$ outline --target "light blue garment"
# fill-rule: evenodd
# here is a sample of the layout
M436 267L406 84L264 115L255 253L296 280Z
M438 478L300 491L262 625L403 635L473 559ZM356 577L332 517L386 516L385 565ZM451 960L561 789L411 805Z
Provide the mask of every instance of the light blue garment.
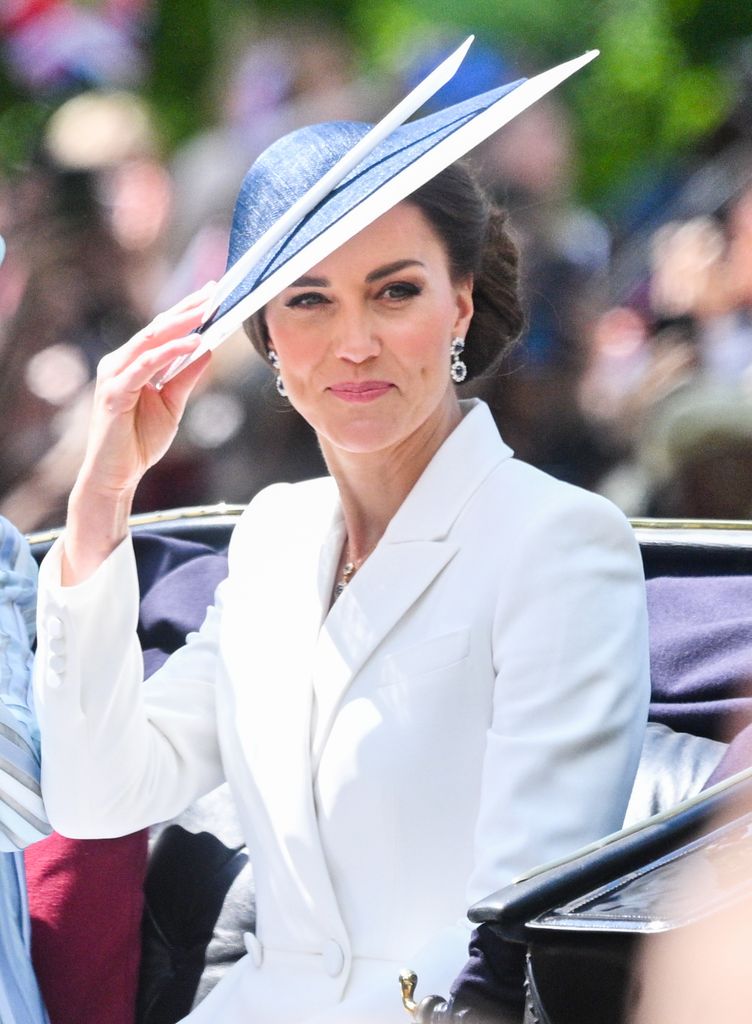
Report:
M36 586L36 566L24 539L8 521L0 517L0 1019L3 1024L47 1024L48 1020L34 975L30 954L30 928L22 848L43 837L51 831L44 812L39 785L39 735L34 718L30 685Z

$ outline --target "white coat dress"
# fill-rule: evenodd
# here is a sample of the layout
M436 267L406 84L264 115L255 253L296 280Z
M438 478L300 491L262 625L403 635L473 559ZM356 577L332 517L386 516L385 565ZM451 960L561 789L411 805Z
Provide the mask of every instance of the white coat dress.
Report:
M512 458L483 402L463 402L463 419L428 465L373 552L330 611L330 599L345 529L332 479L271 487L254 499L232 535L228 573L201 628L145 685L135 631L139 598L131 544L125 540L87 582L72 588L60 587L59 548L46 556L41 573L36 691L43 741L43 791L52 824L69 837L110 837L168 818L228 778L254 863L258 926L245 955L190 1017L191 1024L391 1024L404 1018L396 975L405 964L419 973L418 996L446 992L467 958L467 907L527 870L620 827L640 753L649 696L645 594L639 550L624 516L603 498L562 483Z

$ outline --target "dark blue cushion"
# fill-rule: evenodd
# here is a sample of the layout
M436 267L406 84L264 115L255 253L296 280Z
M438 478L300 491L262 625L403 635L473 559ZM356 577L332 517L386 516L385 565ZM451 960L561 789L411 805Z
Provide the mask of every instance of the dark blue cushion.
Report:
M752 576L673 576L650 579L647 584L650 636L652 695L650 717L678 731L693 733L728 742L752 721Z

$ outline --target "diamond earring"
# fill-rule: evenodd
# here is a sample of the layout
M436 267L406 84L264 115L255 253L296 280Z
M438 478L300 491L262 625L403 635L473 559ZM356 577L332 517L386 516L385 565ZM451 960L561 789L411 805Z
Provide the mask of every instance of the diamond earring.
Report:
M465 340L459 336L452 339L450 350L451 361L450 372L451 379L458 384L463 382L467 376L467 367L465 363L460 357L465 347Z
M280 370L280 365L279 358L275 350L270 348L267 351L269 361L276 373L275 380L275 387L281 397L287 398L287 394Z

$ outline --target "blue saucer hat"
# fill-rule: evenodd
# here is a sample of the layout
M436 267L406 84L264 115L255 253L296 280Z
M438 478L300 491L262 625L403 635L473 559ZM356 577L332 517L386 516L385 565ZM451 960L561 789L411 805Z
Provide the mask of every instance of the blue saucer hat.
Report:
M598 54L595 50L530 79L521 79L407 123L399 123L369 149L368 142L390 115L376 126L350 122L331 122L301 128L272 143L255 161L242 182L233 217L226 274L217 286L215 311L199 329L203 342L192 356L175 364L162 379L162 384L207 349L215 347L268 301L350 238L439 173ZM321 196L320 186L354 153L360 159ZM306 212L290 224L290 213L302 208ZM305 206L307 196L318 197L310 209ZM455 52L463 57L472 39ZM274 232L279 223L285 230Z

